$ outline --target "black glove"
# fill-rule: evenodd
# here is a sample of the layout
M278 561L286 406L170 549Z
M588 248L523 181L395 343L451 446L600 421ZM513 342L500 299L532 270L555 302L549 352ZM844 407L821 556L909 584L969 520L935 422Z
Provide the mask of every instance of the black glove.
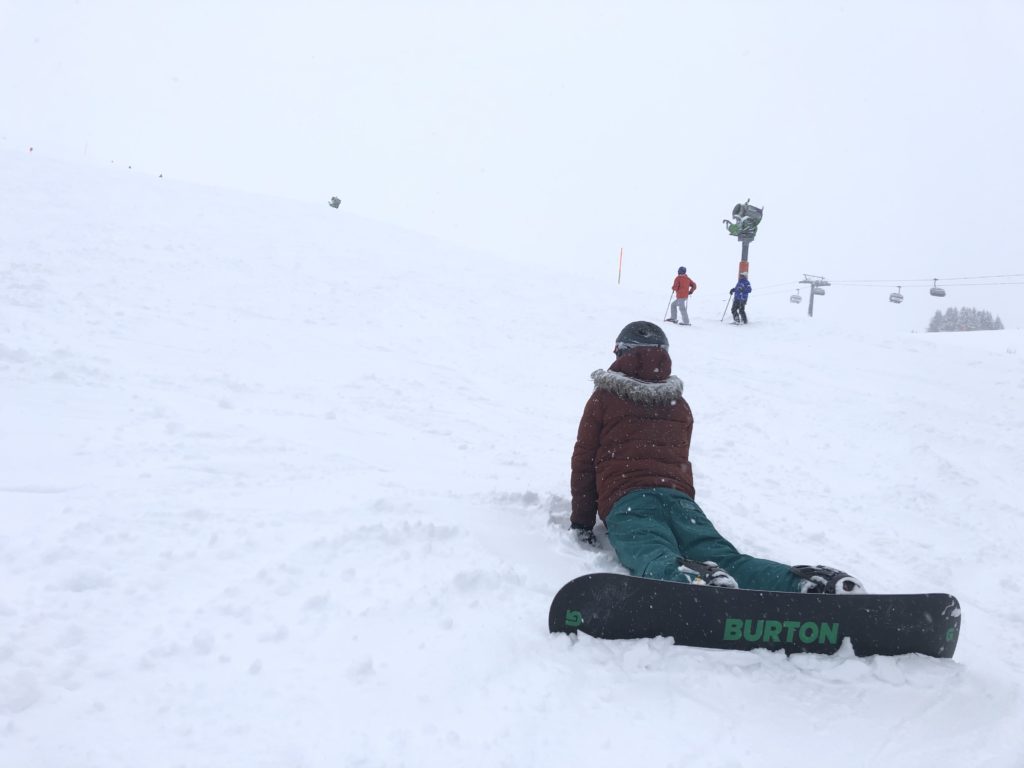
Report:
M735 290L734 288L732 289L730 289L729 293L732 294L734 294Z
M597 542L595 534L593 532L593 527L587 527L579 523L571 523L571 530L575 532L576 537L581 544L585 544L589 546L597 546Z

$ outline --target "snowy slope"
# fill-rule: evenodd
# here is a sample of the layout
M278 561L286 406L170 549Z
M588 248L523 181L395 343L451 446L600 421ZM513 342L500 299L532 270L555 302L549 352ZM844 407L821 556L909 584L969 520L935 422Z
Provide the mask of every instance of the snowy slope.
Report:
M602 642L547 634L547 601L562 582L587 571L619 569L608 552L583 552L566 537L568 460L592 370L609 364L612 339L625 321L660 318L668 287L625 288L604 277L518 267L329 209L168 182L118 169L84 169L23 155L0 154L0 697L0 766L464 766L829 764L835 766L1020 766L1024 761L1020 466L1024 465L1024 341L1020 331L932 335L880 330L836 313L810 320L784 297L751 301L752 326L720 324L724 286L703 286L691 303L692 328L670 328L673 357L696 419L693 455L699 501L725 535L756 555L838 565L858 574L872 591L950 591L964 604L963 632L955 659L823 657L678 649L666 641Z

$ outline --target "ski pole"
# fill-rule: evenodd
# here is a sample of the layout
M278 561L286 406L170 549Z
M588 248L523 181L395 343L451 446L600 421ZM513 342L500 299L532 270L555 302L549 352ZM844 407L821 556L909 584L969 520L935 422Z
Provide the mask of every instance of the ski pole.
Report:
M665 320L667 321L669 318L669 314L675 291L670 291L670 298L665 311Z
M730 307L732 303L733 296L731 293L727 301L726 307L723 313L722 317L719 322L724 322L724 318Z

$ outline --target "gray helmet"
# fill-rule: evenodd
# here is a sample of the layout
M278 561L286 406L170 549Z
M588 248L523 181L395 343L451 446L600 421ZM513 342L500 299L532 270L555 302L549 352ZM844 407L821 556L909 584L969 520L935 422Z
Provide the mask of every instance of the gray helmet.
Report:
M617 355L621 354L627 350L640 347L651 347L668 349L669 343L667 336L659 326L647 321L634 321L624 327L616 339L614 350Z
M686 274L686 267L682 266L681 265L678 269L678 275L682 275Z

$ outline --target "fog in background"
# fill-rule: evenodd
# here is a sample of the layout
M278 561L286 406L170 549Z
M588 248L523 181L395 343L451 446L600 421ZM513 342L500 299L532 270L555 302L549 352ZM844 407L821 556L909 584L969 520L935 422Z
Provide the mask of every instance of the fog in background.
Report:
M890 281L879 287L832 287L816 311L859 313L921 331L935 309L964 305L990 310L1012 328L1024 324L1022 277L951 282L947 300L936 300L917 282L900 308L885 301L898 282L1019 274L1021 207L1016 198L1023 157L1024 109L1020 96L1022 4L1013 2L704 3L516 2L208 2L146 3L0 0L0 149L33 153L309 201L331 215L325 201L336 194L347 212L403 226L483 251L503 269L527 269L539 263L618 278L619 248L624 248L622 283L651 289L652 314L660 312L677 266L686 264L700 285L699 300L721 304L734 276L740 248L721 222L745 198L767 209L751 253L752 315L759 301L784 301L805 271L837 281ZM587 296L566 296L569 308ZM786 284L773 299L766 288ZM970 287L971 282L1018 283Z

